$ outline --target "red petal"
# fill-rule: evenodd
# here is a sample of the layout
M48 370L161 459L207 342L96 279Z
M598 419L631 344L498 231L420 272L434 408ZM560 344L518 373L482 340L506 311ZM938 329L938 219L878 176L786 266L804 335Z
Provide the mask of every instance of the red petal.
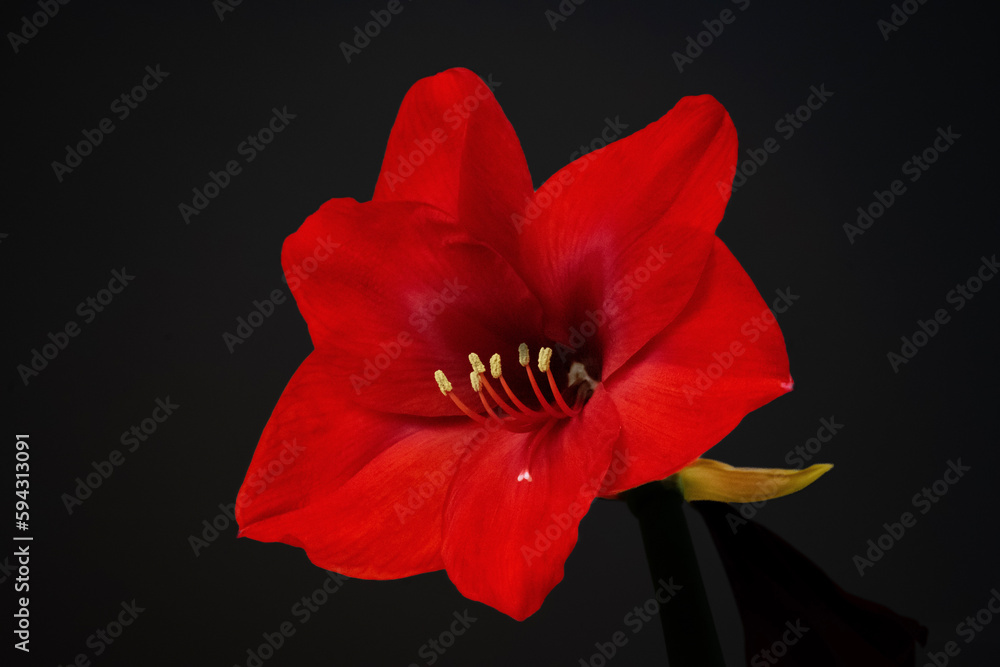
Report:
M680 313L697 284L712 247L714 232L728 200L737 146L736 133L727 112L713 97L685 97L664 117L640 131L573 162L551 178L535 194L536 209L523 211L520 273L543 302L546 315L546 332L556 340L578 348L572 332L597 324L598 347L603 350L602 375L605 379Z
M444 502L459 459L453 444L471 428L469 420L427 420L374 413L334 398L329 386L331 380L323 353L313 353L293 376L264 431L237 500L236 516L243 536L266 542L277 541L304 548L313 564L354 577L379 579L403 577L444 568L440 555Z
M779 326L751 280L723 243L717 239L702 279L686 308L670 325L605 383L621 415L624 433L618 443L619 451L635 462L604 491L609 495L669 476L719 442L748 413L791 389L787 352Z
M563 578L563 564L576 543L578 524L596 495L612 457L613 446L621 427L614 407L603 388L598 389L579 416L556 426L532 453L529 470L533 481L518 481L519 474L525 469L531 435L499 431L484 441L462 465L453 483L446 508L443 556L449 575L463 596L484 602L520 621L538 610L549 591Z
M373 200L423 202L449 213L477 238L489 244L507 257L513 257L516 250L516 234L509 215L522 207L534 191L523 152L514 131L486 83L469 70L457 68L417 81L404 98L391 134Z
M443 369L467 403L476 400L468 381L468 353L515 355L518 343L535 339L541 328L540 306L513 270L496 252L478 242L439 211L420 204L401 202L358 202L348 199L330 200L285 242L281 259L299 308L308 324L316 348L328 350L332 387L343 395L373 409L429 416L458 414L456 407L436 388L434 371ZM340 243L339 247L327 252L322 244ZM317 261L317 248L327 257Z

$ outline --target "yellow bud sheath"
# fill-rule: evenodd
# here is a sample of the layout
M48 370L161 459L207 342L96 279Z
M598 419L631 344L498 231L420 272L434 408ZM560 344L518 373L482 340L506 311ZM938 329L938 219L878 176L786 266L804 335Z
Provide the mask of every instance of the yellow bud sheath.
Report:
M785 496L805 488L832 468L832 464L816 464L804 469L737 468L715 460L700 458L673 476L686 501L706 500L741 503L756 502Z

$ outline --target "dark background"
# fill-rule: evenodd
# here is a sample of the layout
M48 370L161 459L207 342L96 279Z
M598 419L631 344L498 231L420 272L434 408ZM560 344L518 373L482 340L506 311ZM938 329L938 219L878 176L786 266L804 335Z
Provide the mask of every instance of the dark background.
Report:
M410 3L348 64L340 48L385 2L247 2L220 17L212 3L68 3L16 52L6 43L5 214L0 245L5 287L5 469L13 470L15 433L31 434L31 664L70 664L81 652L96 665L247 665L248 653L287 620L297 629L267 665L421 665L420 648L466 609L478 619L437 665L578 665L623 626L623 616L652 595L636 523L623 504L599 500L585 519L565 576L537 614L521 624L460 596L442 572L387 583L348 580L305 625L291 608L327 577L296 548L239 539L218 505L233 502L261 430L286 382L311 348L305 324L289 299L231 354L221 337L282 283L280 245L322 201L335 197L370 198L399 101L415 80L457 65L502 82L496 95L521 139L536 186L618 117L631 133L656 120L685 95L711 93L726 106L740 135L741 160L773 136L781 146L734 195L718 230L768 300L785 287L801 298L778 318L788 344L795 391L748 416L709 456L738 465L779 466L831 416L844 426L814 460L836 463L834 471L799 495L767 503L755 516L815 560L844 588L920 620L931 629L928 650L958 640L957 665L987 665L1000 647L1000 621L965 644L955 625L984 606L1000 579L997 569L995 390L997 281L990 282L958 312L945 296L998 250L993 207L995 48L986 17L957 3L927 2L886 40L876 23L892 14L891 2L807 3L635 3L588 0L552 29L545 13L559 2ZM276 106L297 116L189 225L177 209L237 152L237 144L266 125ZM972 469L862 577L852 560L957 459ZM731 665L740 664L742 634L715 555L707 557L706 576ZM664 664L662 632L655 621L629 638L612 665ZM897 178L907 190L853 245L842 227ZM896 374L886 357L941 307L951 320ZM60 183L50 165L107 116L116 128ZM25 386L16 370L72 319L81 332ZM671 56L728 7L736 19L680 73ZM916 183L901 173L902 164L931 145L941 126L961 136ZM165 398L181 406L132 453L118 439ZM70 514L62 499L117 448L125 461ZM122 266L136 278L89 324L77 312L77 304L100 291ZM170 74L122 121L109 106L157 65ZM87 639L134 599L144 612L98 655ZM834 95L787 139L774 126L822 84ZM40 11L35 3L7 3L0 23L5 33L23 30L22 18ZM214 520L224 529L196 554L190 540ZM8 557L0 576L11 600L14 574ZM699 548L709 548L700 520L691 516Z

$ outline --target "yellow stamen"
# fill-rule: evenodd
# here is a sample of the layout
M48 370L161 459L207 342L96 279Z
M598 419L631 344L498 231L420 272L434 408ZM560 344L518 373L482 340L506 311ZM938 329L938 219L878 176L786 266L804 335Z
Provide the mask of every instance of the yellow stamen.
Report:
M434 372L434 376L442 393L450 398L456 406L466 415L478 423L482 424L486 424L486 419L480 415L473 412L453 393L453 386L440 369Z
M518 346L518 361L526 370L531 388L539 402L541 410L531 409L517 398L502 375L501 356L493 353L489 361L490 375L498 381L513 405L509 403L493 387L486 374L486 366L477 353L469 353L468 358L473 370L469 375L473 391L478 395L488 416L505 423L513 432L526 432L533 429L543 414L558 420L578 414L588 394L583 390L577 391L576 404L571 408L562 397L552 372L552 361L553 348L541 347L538 353L538 370L545 374L554 397L555 406L542 393L530 365L530 352L527 344L523 343ZM470 410L454 392L453 386L442 371L438 370L433 374L442 394L450 398L461 411L480 424L487 423L482 413ZM581 363L576 363L571 367L568 377L570 387L581 382L589 382L592 390L596 383L587 374ZM524 479L532 479L526 470Z
M504 378L500 375L499 380L504 390L511 401L520 411L527 415L537 415L541 413L527 406L521 401L517 397L513 392Z
M573 416L578 412L572 408L570 408L563 398L559 390L555 379L551 371L551 368L546 368L545 372L549 382L550 387L553 393L555 401L560 409L568 416Z
M490 405L488 401L484 392L479 391L477 392L483 406L492 419L501 420L500 416L496 413Z
M542 393L533 374L532 370L528 364L521 364L525 367L529 380L530 384L543 410L551 416L558 419L564 416L550 405ZM527 348L522 343L522 345L526 351Z
M539 350L538 357L538 365L539 371L544 373L548 371L550 366L552 354L553 352L551 348L544 347Z
M485 373L485 367L477 353L469 353L469 360L472 366L476 373Z
M452 385L441 369L434 372L434 377L443 395L447 396L453 389Z
M499 380L504 390L519 411L527 415L537 415L537 411L533 410L522 403L513 393L502 376L501 357L496 353L490 357L490 369L492 377ZM511 415L515 415L515 410L507 402L502 399L487 380L483 377L484 383L487 390L497 403Z
M498 393L492 386L486 377L485 373L481 373L480 378L486 390L490 394L499 406L509 414L514 415L515 411ZM500 359L499 354L494 354L490 360L491 372L495 380L499 378L502 384L504 384L500 370ZM491 409L487 405L487 410Z

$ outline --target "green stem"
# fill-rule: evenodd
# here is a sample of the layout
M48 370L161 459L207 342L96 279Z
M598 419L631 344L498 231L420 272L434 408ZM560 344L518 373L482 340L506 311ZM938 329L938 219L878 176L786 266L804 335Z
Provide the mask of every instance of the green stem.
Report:
M660 586L659 581L670 582L671 576L682 588L666 603L661 605L659 614L664 634L669 662L672 667L725 667L725 664L688 527L683 511L684 499L679 490L658 481L631 490L620 495L639 522L650 571L655 586Z

